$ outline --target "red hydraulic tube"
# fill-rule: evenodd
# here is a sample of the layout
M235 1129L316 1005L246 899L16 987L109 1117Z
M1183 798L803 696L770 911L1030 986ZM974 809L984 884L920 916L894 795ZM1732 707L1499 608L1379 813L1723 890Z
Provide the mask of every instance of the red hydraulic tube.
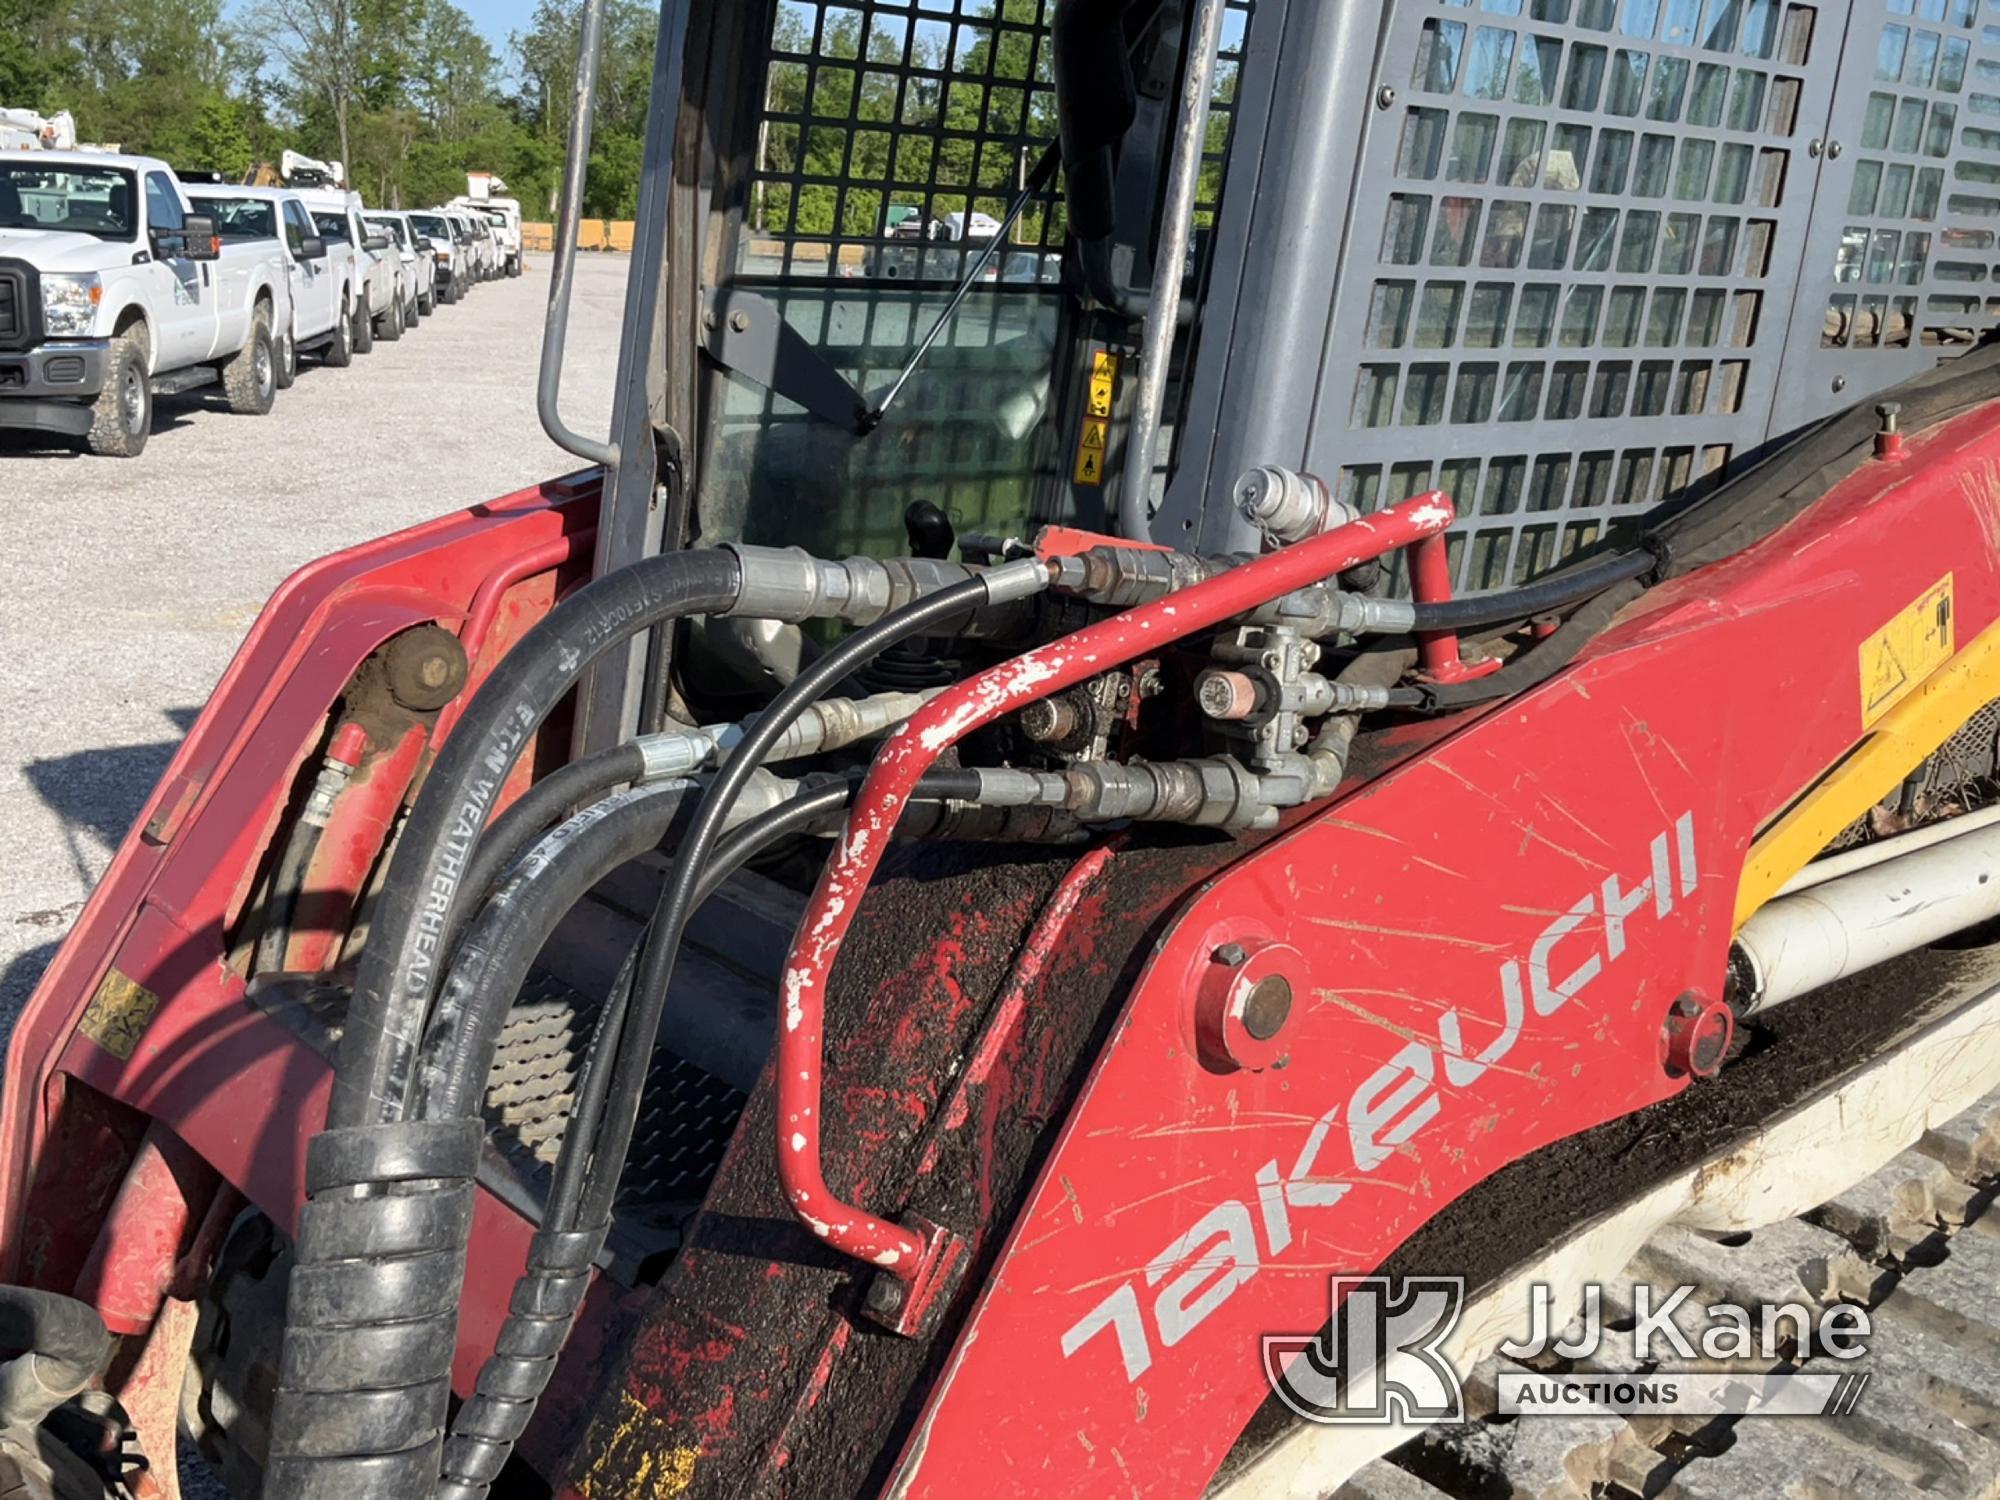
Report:
M814 1234L846 1254L887 1270L916 1290L928 1283L936 1257L948 1248L937 1234L922 1235L875 1217L837 1197L824 1182L821 1153L823 1018L827 979L853 917L915 784L942 752L967 734L1034 701L1289 593L1442 531L1455 517L1449 497L1431 492L1230 570L1153 603L1141 605L988 670L938 695L884 742L804 912L784 969L782 1021L778 1035L778 1170L789 1206Z
M1418 631L1416 635L1421 675L1443 685L1476 679L1499 669L1502 663L1497 657L1469 663L1462 658L1457 634L1450 631ZM1422 604L1448 603L1452 596L1447 544L1442 536L1433 536L1411 547L1409 558L1412 598Z

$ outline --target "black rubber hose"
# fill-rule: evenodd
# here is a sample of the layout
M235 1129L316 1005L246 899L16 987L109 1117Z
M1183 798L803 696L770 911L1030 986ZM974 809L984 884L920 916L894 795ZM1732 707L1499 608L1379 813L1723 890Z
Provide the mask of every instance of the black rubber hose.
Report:
M1646 584L1634 578L1605 590L1579 607L1548 637L1486 677L1456 684L1434 685L1414 690L1427 711L1443 712L1516 695L1541 684L1569 663L1619 612L1646 592Z
M24 1422L32 1426L56 1406L84 1389L103 1369L111 1355L111 1338L97 1309L77 1299L47 1291L15 1285L0 1285L0 1347L35 1358L34 1379L27 1385L42 1387L42 1400L23 1396L23 1405L40 1409L0 1410L0 1426Z
M602 1112L572 1112L555 1169L558 1183L581 1181L580 1202L551 1200L492 1354L481 1369L474 1395L462 1404L444 1446L444 1477L437 1491L442 1500L475 1500L488 1491L530 1418L585 1291L591 1267L609 1229L611 1210L632 1137L678 951L699 881L735 802L774 745L803 711L853 671L899 641L949 629L990 598L984 578L974 578L920 599L851 635L806 667L749 729L702 797L650 921L628 1000L622 986L599 1015L600 1043L612 1061L593 1063L590 1094L603 1087Z
M675 780L619 791L591 805L542 838L465 929L433 1013L417 1097L419 1114L430 1119L476 1114L505 1019L547 939L570 909L612 871L662 845L694 782Z
M1614 554L1540 578L1524 586L1502 592L1467 596L1436 604L1416 603L1413 630L1463 631L1553 613L1571 607L1619 583L1652 571L1659 564L1655 554L1642 549Z
M428 1494L437 1478L451 1390L450 1371L482 1128L478 1119L403 1120L431 1004L465 899L462 877L501 788L536 729L596 659L658 623L730 607L740 595L740 567L731 552L698 550L652 557L596 580L556 607L498 664L436 756L393 854L349 1007L325 1129L308 1144L305 1204L295 1245L273 1406L267 1488L292 1500L349 1500L356 1494ZM530 1268L564 1275L575 1261L574 1246L542 1233L531 1243ZM558 1350L568 1325L566 1314L542 1336ZM580 1302L588 1264L565 1289Z
M323 824L301 817L293 826L272 877L263 927L256 946L254 972L261 974L282 971L305 879L323 835Z
M736 556L722 549L664 553L600 577L558 605L496 666L439 752L405 825L372 920L345 1026L328 1114L329 1129L398 1118L415 1072L415 1057L462 899L462 877L499 790L535 730L596 658L658 624L687 615L719 612L735 603L741 587Z
M645 757L635 742L626 741L559 767L532 785L497 817L481 836L467 865L463 885L468 912L482 902L525 850L574 809L611 788L638 781L645 771Z
M850 802L864 774L859 772L806 790L743 824L717 845L697 885L692 904L695 911L748 862L768 848L795 834L822 831ZM979 795L980 779L976 771L932 770L920 778L911 801L975 801Z

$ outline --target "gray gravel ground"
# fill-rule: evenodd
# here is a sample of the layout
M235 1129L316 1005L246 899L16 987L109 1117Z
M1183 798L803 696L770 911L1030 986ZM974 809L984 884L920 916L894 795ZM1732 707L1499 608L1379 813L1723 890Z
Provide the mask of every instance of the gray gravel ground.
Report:
M293 569L327 553L580 466L541 433L533 397L548 279L547 258L533 256L523 278L489 283L343 370L319 369L307 355L298 382L265 418L236 417L199 393L159 402L149 448L136 460L93 459L20 433L0 431L0 496L11 539L0 553L0 901L0 1036L4 1034L264 601ZM565 413L578 431L601 434L607 422L627 259L580 257L566 377Z

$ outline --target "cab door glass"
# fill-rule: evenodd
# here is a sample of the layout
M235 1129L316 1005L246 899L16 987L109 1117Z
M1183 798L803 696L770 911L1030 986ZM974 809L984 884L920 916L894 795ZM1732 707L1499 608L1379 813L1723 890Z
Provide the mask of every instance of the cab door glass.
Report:
M178 233L185 228L185 213L177 193L163 174L155 172L147 175L145 185L148 221L151 229L157 233Z

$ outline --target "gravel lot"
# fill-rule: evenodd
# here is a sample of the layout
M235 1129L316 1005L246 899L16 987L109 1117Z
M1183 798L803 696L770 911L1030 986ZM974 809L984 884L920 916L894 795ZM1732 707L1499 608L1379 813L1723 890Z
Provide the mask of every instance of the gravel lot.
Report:
M547 257L530 257L528 275L487 284L341 372L303 358L299 381L265 418L235 417L200 393L158 402L152 441L138 460L92 459L21 433L0 432L0 491L13 537L0 563L0 849L0 1034L4 1034L265 600L291 571L319 556L579 466L541 433L533 397L548 279ZM569 343L564 411L579 432L601 433L607 421L626 268L624 257L581 256Z

